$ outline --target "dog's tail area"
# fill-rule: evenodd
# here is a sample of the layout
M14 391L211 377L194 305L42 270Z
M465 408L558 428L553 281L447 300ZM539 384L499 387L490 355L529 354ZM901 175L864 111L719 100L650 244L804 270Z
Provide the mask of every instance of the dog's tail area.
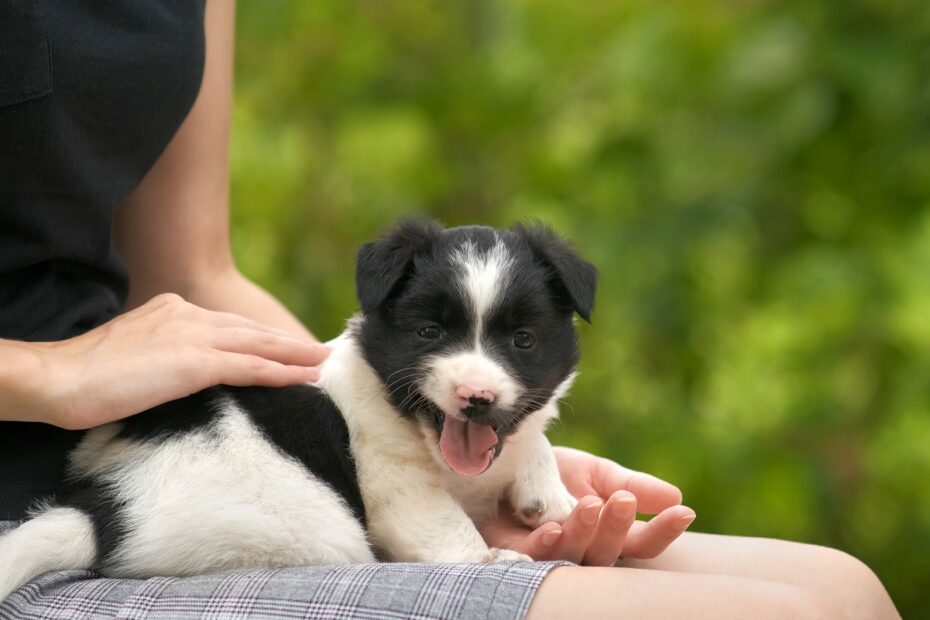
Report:
M13 530L0 537L0 601L33 578L47 571L90 568L94 564L96 556L96 544L93 524L87 514L74 508L52 507Z

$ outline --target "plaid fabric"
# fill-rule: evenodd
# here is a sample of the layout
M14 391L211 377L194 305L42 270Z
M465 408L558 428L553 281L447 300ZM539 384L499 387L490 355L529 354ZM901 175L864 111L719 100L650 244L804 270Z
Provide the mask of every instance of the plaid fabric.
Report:
M547 573L562 562L509 563L460 565L391 563L242 571L186 578L159 577L146 580L104 579L89 571L64 571L48 573L28 583L0 603L0 620L141 619L197 619L283 618L424 619L479 618L498 619L523 618L535 592ZM15 526L13 522L0 522L0 532Z

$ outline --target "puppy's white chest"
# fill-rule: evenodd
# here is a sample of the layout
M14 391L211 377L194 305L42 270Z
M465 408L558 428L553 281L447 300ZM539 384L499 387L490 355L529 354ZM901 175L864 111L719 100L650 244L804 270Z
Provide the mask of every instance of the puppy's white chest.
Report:
M478 477L465 479L451 472L446 473L443 477L443 483L446 490L459 502L467 515L478 525L497 514L499 503L514 480L514 473L502 467L497 467L502 463L494 463L488 471Z

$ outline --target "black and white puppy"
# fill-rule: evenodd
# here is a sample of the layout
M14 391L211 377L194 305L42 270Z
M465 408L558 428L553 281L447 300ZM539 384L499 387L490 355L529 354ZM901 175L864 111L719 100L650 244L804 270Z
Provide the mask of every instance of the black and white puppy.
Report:
M543 431L573 379L578 355L573 314L588 319L594 303L596 270L547 228L518 226L507 232L484 227L444 229L435 223L412 219L359 251L356 286L362 310L334 342L318 383L281 389L216 387L90 431L70 456L70 476L57 495L28 522L0 538L0 599L43 571L94 567L109 576L189 575L232 569L375 561L480 562L526 558L513 551L488 548L474 525L496 514L501 499L508 499L516 514L529 525L566 518L576 502L561 483L552 451Z

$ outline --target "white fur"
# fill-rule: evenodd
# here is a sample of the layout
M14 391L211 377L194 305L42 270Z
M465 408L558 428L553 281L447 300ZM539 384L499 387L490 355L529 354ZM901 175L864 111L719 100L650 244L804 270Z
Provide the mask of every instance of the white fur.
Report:
M121 496L132 499L125 505L130 531L109 571L123 576L147 576L155 574L190 575L213 571L252 567L364 562L373 560L364 533L341 497L309 473L303 466L271 445L232 402L224 404L219 425L170 440L163 444L135 444L131 458L106 473L105 478Z
M489 551L471 521L442 485L442 472L432 455L424 449L418 425L411 420L402 418L384 397L383 385L359 353L352 337L338 340L323 369L319 384L331 396L346 420L367 516L371 540L387 559L401 561L481 562L489 560Z
M557 402L567 395L577 377L577 371L572 371L567 378L560 383L555 389L551 398L551 402Z
M70 508L54 508L0 537L0 601L35 576L46 571L87 568L93 563L96 554L92 523L84 513Z
M423 394L443 410L446 415L457 415L459 408L455 393L456 386L467 385L478 391L487 390L495 393L495 403L500 407L506 409L512 407L518 398L519 386L502 366L480 351L463 351L452 355L436 356L425 363L425 379L421 385Z
M514 559L512 554L487 548L475 525L496 513L498 502L516 484L527 485L527 493L515 496L520 503L515 505L518 513L529 507L546 506L542 513L547 519L564 520L575 503L562 485L550 446L543 432L546 419L556 414L554 405L536 413L539 425L527 422L507 440L506 447L488 471L474 478L466 478L452 472L444 463L438 452L435 435L415 421L401 417L385 399L383 386L374 372L363 359L352 337L344 337L330 343L334 348L323 370L319 385L330 394L346 419L366 509L371 540L386 558L397 561L468 562Z
M518 461L514 471L515 475L509 488L508 497L514 509L514 514L526 524L533 527L551 521L563 522L578 502L567 490L562 483L557 464L549 442L544 433L530 424L525 424L518 433L516 455L510 455ZM534 415L550 419L558 414L553 403Z
M506 275L513 265L513 260L502 243L497 243L489 252L481 253L474 244L469 243L454 253L453 262L458 269L462 291L469 303L473 318L476 337L475 347L480 350L480 338L483 333L486 317L493 308L506 282Z

